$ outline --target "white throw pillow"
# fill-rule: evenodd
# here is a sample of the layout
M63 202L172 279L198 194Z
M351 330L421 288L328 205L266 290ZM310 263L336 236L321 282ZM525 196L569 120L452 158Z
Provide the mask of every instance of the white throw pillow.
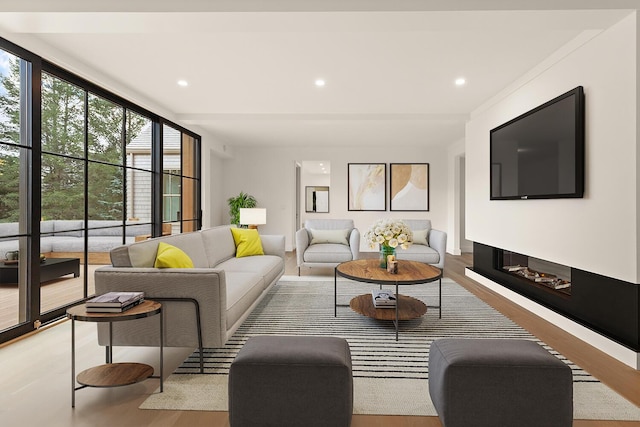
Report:
M425 229L423 230L412 230L413 238L413 244L417 244L422 245L429 246L428 241L428 235L430 230L429 229Z
M322 244L331 243L338 244L349 245L348 238L350 230L346 229L336 230L324 230L308 229L311 234L311 245L316 244Z

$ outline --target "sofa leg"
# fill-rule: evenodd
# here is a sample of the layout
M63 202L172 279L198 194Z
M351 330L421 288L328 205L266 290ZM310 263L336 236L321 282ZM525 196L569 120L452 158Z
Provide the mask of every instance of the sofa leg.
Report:
M302 275L300 273L300 268L298 265L298 276Z

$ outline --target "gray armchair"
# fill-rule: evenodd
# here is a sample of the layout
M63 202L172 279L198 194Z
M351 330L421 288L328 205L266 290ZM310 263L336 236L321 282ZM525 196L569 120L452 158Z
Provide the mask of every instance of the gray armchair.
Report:
M432 229L430 220L403 220L409 227L414 235L414 240L412 245L406 250L400 249L396 249L396 258L400 260L408 260L421 262L429 264L444 270L446 247L446 242L447 234L443 231Z
M354 226L353 220L333 219L307 219L302 228L296 232L296 251L298 271L299 276L301 267L334 267L343 262L359 259L360 233Z

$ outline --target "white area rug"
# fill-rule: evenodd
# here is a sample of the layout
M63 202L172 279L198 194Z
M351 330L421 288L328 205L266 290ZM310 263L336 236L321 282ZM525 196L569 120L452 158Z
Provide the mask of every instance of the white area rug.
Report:
M236 354L249 337L257 335L326 335L343 337L349 342L352 354L354 385L354 413L382 415L437 415L428 394L428 363L429 345L435 339L445 337L506 338L530 339L539 343L570 366L574 377L574 419L640 420L640 408L625 399L451 280L443 279L442 287L443 315L439 320L437 308L430 308L425 316L416 320L401 322L399 341L395 341L395 330L392 322L379 321L363 317L345 307L338 307L338 316L334 318L333 299L333 281L281 281L262 302L223 348L205 349L205 374L199 374L199 360L196 351L164 382L164 392L151 395L139 408L148 409L227 411L227 371ZM432 284L401 287L401 293L421 299L429 305L437 305L438 284ZM376 286L348 281L338 281L339 304L346 304L354 296L371 291Z

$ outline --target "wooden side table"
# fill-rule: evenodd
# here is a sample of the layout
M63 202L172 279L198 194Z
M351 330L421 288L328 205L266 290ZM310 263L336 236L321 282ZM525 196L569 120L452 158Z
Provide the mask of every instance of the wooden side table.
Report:
M146 300L138 305L124 312L118 313L105 313L87 312L85 303L67 309L67 316L72 322L71 357L72 371L71 375L72 395L72 408L75 408L75 391L87 387L115 387L133 384L151 378L160 378L160 392L163 392L163 319L162 306L158 301ZM138 363L113 363L112 346L112 323L114 322L138 319L153 316L159 314L160 342L160 376L153 376L153 368L149 365ZM83 371L76 378L75 359L75 321L100 322L109 322L109 344L106 356L106 363ZM76 380L81 385L76 387Z

